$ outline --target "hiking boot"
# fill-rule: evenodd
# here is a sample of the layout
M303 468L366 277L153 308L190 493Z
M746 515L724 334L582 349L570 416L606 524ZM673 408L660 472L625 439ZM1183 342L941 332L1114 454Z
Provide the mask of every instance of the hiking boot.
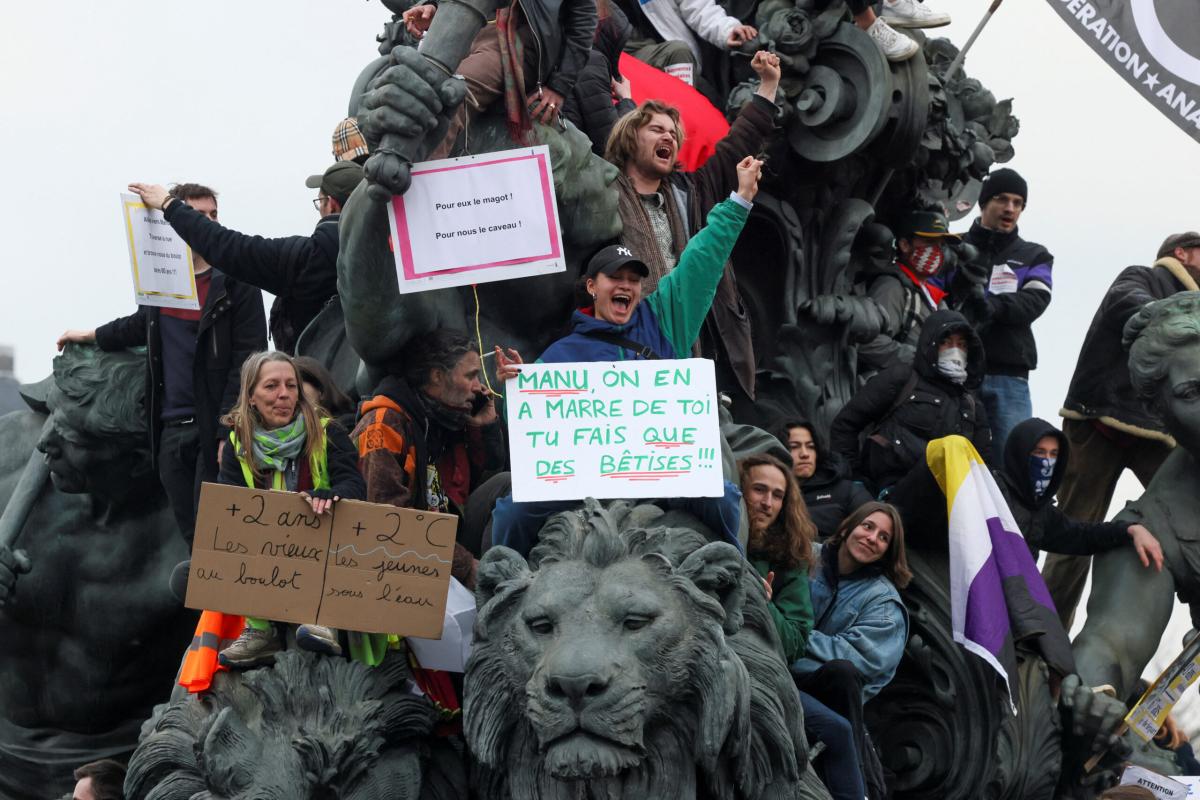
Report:
M342 655L342 649L338 641L337 631L328 627L316 625L305 624L299 626L296 632L297 643L301 649L333 656L338 656Z
M889 26L881 17L877 17L870 27L866 32L883 53L888 61L899 62L907 60L915 55L920 48L916 41L898 32Z
M903 28L930 28L944 26L950 24L951 18L948 13L935 11L917 0L883 0L881 18L891 26Z
M218 659L221 665L231 669L245 669L272 663L276 654L282 649L282 642L273 624L266 630L260 630L247 625L236 640L220 652Z

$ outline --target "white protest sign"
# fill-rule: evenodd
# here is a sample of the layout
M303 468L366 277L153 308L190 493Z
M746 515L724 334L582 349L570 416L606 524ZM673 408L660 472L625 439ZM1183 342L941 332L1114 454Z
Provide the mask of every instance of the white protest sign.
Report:
M400 294L559 272L566 270L548 147L544 146L413 164L411 186L405 194L393 197L387 206Z
M200 308L193 270L193 259L191 250L166 221L161 211L147 207L138 196L122 193L121 197L124 222L131 261L136 304L182 309L196 310Z
M1171 776L1173 780L1177 781L1187 787L1187 793L1186 797L1193 798L1200 797L1200 776Z
M514 500L520 502L585 498L716 497L724 494L714 364L706 359L644 361L525 364L520 374L505 384Z
M1139 766L1129 765L1123 770L1119 785L1135 785L1148 789L1159 800L1185 800L1189 794L1189 786Z
M422 668L461 673L465 672L465 666L471 652L473 641L473 628L476 615L476 605L473 593L452 577L450 583L441 638L437 640L410 636L405 639Z

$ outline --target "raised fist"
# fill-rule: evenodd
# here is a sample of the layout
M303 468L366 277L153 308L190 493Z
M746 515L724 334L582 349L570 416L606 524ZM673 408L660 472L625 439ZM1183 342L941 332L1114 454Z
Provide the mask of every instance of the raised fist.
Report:
M364 167L371 197L380 201L405 192L409 184L411 162L423 160L443 139L451 118L466 96L466 85L462 79L448 76L423 57L413 47L397 46L390 52L391 65L369 82L361 100L358 121L371 153Z
M7 605L15 593L16 582L19 575L27 573L31 570L31 563L27 554L22 550L13 550L6 546L0 546L0 606Z

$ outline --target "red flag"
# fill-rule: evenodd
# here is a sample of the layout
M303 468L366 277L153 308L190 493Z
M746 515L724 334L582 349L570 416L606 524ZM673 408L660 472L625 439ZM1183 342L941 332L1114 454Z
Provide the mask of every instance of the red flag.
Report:
M729 125L723 114L699 92L682 81L646 64L626 53L622 53L619 62L619 72L631 82L633 100L640 103L650 98L675 106L680 112L685 134L683 147L678 155L684 171L692 171L703 165L714 152L716 143L727 134Z

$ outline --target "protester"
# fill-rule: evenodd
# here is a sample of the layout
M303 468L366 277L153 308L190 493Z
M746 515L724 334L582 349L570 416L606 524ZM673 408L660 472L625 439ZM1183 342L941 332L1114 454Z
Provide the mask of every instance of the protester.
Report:
M106 352L145 345L148 369L146 375L151 452L182 536L190 544L192 540L201 482L216 480L219 453L229 432L218 421L237 402L240 366L249 355L266 347L266 324L260 291L216 269L199 253L192 254L199 311L141 305L134 314L110 322L94 330L67 330L56 341L60 351L68 342L93 343ZM172 206L186 207L189 213L216 225L217 210L216 192L199 184L187 183L173 186L168 195Z
M1059 496L1062 511L1071 518L1086 521L1101 521L1107 512L1119 476L1128 467L1145 487L1175 444L1159 417L1145 406L1134 391L1122 342L1123 327L1144 305L1182 291L1196 291L1200 272L1200 233L1188 232L1169 235L1160 247L1153 267L1131 266L1121 272L1105 294L1087 332L1062 410L1064 435L1075 455L1064 475ZM1042 570L1061 620L1068 629L1091 563L1087 557L1050 555Z
M229 443L223 453L218 481L222 484L300 493L318 516L328 513L339 499L365 499L366 489L358 471L353 446L344 430L306 399L299 370L289 355L275 351L258 353L247 359L241 370L241 388L236 405L221 421L230 428ZM240 637L218 654L221 666L242 669L273 662L275 654L282 649L282 640L273 622L255 617L245 617L246 625ZM325 626L304 623L296 631L297 644L305 649L336 656L343 652L335 631Z
M604 0L597 0L599 17L592 49L562 111L563 116L588 136L592 143L593 152L602 156L613 126L619 118L637 108L631 97L630 82L619 72L619 60L622 49L632 30L628 19L619 7Z
M762 162L749 155L738 164L738 189L709 213L707 225L689 241L675 269L661 279L656 289L643 299L643 281L649 274L649 267L626 246L614 245L601 249L587 263L585 288L594 305L573 312L570 333L550 345L539 359L545 363L685 358L690 352L713 300L727 260L748 215L757 191ZM570 505L559 502L513 503L511 495L497 499L492 518L492 544L507 546L526 556L533 547L545 518ZM736 544L740 513L740 492L727 480L724 497L683 499L673 501L698 514L709 527ZM521 356L514 349L504 352L496 348L498 380L505 381L520 374Z
M953 434L965 435L985 459L990 454L991 438L985 411L976 394L984 369L983 348L978 336L959 312L945 310L934 312L923 325L913 365L897 364L874 376L840 411L831 425L832 448L875 493L890 490L907 477L916 480L927 471L925 456L928 441ZM899 490L902 496L907 496L906 487Z
M124 800L125 766L111 759L104 759L85 764L75 769L73 775L77 782L70 800Z
M358 445L359 469L365 478L367 499L372 502L464 515L469 493L504 464L505 446L492 395L482 385L482 363L474 342L461 332L443 327L409 342L400 361L403 367L382 379L373 398L363 401L353 436ZM462 542L456 542L451 575L469 588L474 589L477 562Z
M356 422L356 403L338 387L332 376L322 363L309 355L293 358L301 377L304 394L311 405L324 409L342 427L347 430L352 430Z
M677 170L677 158L684 136L678 110L656 100L645 101L636 112L621 118L611 130L604 157L621 169L617 181L622 228L621 243L637 254L650 270L642 289L647 295L655 290L660 280L675 268L690 238L696 235L710 209L737 188L739 159L746 153L761 153L773 132L777 109L774 102L781 74L779 56L760 50L750 62L761 81L751 101L745 104L711 157L692 173ZM750 325L730 263L726 265L712 307L710 322L700 349L717 362L718 383L724 387L734 378L744 394L754 397L755 360Z
M129 189L137 193L148 206L162 209L167 222L194 251L227 275L275 295L270 314L270 331L275 350L292 353L298 338L308 324L337 293L336 265L339 246L338 230L341 211L351 193L363 178L362 167L351 161L341 161L330 166L322 176L309 176L305 186L320 189L313 203L321 217L312 235L269 238L248 235L223 227L217 221L193 210L185 202L176 202L161 186L139 183L130 184Z
M1018 234L1017 223L1027 204L1028 191L1026 181L1015 171L1006 168L993 171L983 183L979 199L981 213L963 239L979 250L978 263L985 267L987 278L985 302L978 305L982 317L974 320L987 354L987 367L980 393L985 404L995 444L1002 449L1012 427L1033 415L1027 375L1037 366L1037 348L1031 324L1044 313L1051 299L1053 257L1042 245L1024 240ZM947 278L947 285L953 284L956 275L952 272Z
M778 437L787 447L792 457L794 478L801 488L808 515L816 526L819 537L823 540L832 536L840 524L851 512L873 498L863 485L848 478L848 468L842 460L830 452L812 424L805 420L788 420L780 426Z
M949 233L947 219L942 213L934 211L915 211L908 214L896 230L896 260L881 270L869 272L862 278L866 295L875 301L886 313L889 325L873 340L859 346L858 357L861 371L872 373L892 366L898 361L911 362L925 321L935 310L946 307L946 291L934 281L945 261L945 243L947 239L958 240L957 235Z
M1031 418L1017 425L1010 435L1004 449L1003 467L997 474L997 480L1020 531L1031 550L1043 549L1055 553L1089 555L1132 543L1143 565L1162 571L1163 555L1160 543L1144 525L1113 522L1081 522L1070 519L1054 503L1054 497L1070 462L1070 445L1064 434L1043 419Z
M876 3L871 0L848 0L847 4L857 26L866 32L889 61L901 62L913 57L920 49L920 45L913 39L898 32L894 28L930 28L948 25L952 19L948 14L934 11L917 0L882 0L882 14L878 17L874 10Z
M694 84L705 55L702 49L706 44L721 51L738 49L758 36L757 29L728 14L723 6L714 0L640 0L627 6L636 32L626 45L626 51L643 62L663 70L690 85Z
M862 506L844 520L834 537L823 545L815 545L816 567L809 583L815 621L804 657L791 664L798 687L850 722L872 797L877 796L880 779L877 757L867 737L862 707L891 681L901 660L908 635L908 615L896 589L906 587L911 577L906 561L904 530L898 511L888 504L873 501Z
M506 119L520 136L529 131L534 120L549 125L557 121L591 50L598 17L594 0L527 0L497 7L494 23L485 24L472 42L468 53L453 71L467 83L467 98L450 122L445 138L431 153L430 158L443 158L450 154L461 133L468 128L472 119L498 99L504 98ZM402 18L409 33L418 39L422 38L432 22L439 3L435 0L413 6L403 13Z

